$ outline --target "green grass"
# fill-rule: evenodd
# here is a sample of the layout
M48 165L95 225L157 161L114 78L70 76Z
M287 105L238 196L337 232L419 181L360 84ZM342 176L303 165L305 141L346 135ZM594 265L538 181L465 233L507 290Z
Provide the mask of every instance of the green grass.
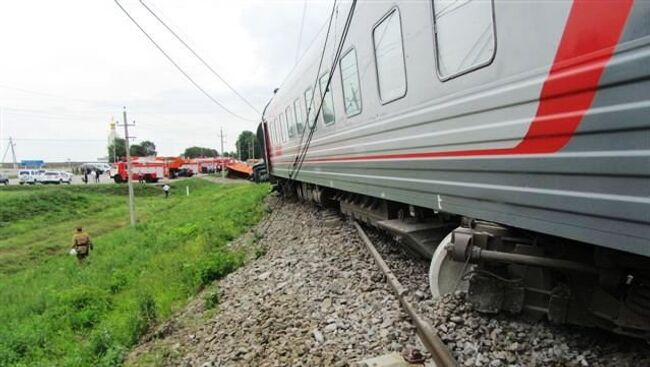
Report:
M269 188L263 185L217 185L197 179L178 182L168 200L163 199L158 189L140 188L137 198L139 224L134 228L127 226L128 214L124 199L124 186L111 185L8 190L0 193L1 215L13 215L14 220L5 221L0 230L0 365L33 366L111 366L120 365L125 352L155 324L167 318L206 285L230 272L242 264L244 254L225 245L259 219L263 212L262 201ZM73 229L78 223L87 227L96 247L87 263L80 266L67 253ZM187 184L192 189L189 198L182 195ZM46 208L56 204L55 215Z

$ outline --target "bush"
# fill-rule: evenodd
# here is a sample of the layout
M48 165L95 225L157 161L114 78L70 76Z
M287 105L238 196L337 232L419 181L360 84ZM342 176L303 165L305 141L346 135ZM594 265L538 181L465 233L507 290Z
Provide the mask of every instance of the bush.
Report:
M81 330L88 329L95 325L101 318L111 307L111 301L109 295L105 292L97 288L85 285L82 285L63 292L62 297L62 303L67 306L67 315L70 326L73 330Z
M219 303L219 293L218 289L214 289L207 292L206 293L204 297L204 305L206 309L212 309L216 307Z
M242 264L244 259L243 255L239 253L219 251L209 256L200 262L199 272L200 286L204 287L212 282L221 278L234 270Z
M145 293L141 293L138 298L138 318L137 316L138 324L138 337L144 335L156 323L157 319L156 302L152 295Z
M127 350L123 345L118 344L111 347L103 356L100 360L99 366L106 367L112 367L121 366L123 362Z
M125 272L113 272L111 276L111 280L110 282L109 289L112 294L118 293L121 290L126 286L128 282L128 278Z
M103 328L92 333L90 340L90 349L92 354L99 357L103 356L109 350L113 343L113 339L111 333L107 329Z

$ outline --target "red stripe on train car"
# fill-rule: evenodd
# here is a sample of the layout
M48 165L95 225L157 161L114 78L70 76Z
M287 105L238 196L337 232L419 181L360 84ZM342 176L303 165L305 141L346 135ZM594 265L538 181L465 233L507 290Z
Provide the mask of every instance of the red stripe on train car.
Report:
M633 0L575 0L572 5L562 37L551 68L542 88L539 107L527 133L519 144L511 148L480 149L453 151L442 151L360 156L344 156L307 159L306 162L319 162L442 157L531 154L553 153L559 151L569 142L595 97L600 79L607 64L611 59L633 4Z

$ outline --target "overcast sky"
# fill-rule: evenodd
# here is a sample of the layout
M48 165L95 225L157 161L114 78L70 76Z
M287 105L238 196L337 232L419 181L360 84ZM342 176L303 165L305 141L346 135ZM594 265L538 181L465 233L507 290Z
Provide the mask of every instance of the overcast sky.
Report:
M0 154L4 154L9 136L15 138L17 159L43 159L47 161L90 161L105 156L110 118L122 120L122 106L127 106L128 121L137 121L133 132L137 141L150 140L156 143L160 155L179 155L187 146L198 145L219 149L219 128L223 127L226 138L226 150L233 150L237 135L244 129L255 131L258 122L247 122L230 116L192 86L119 9L113 0L22 0L0 2L0 105L2 112L0 131ZM295 63L304 6L304 0L280 1L146 0L147 4L178 33L219 73L260 111L272 95L272 90L280 85ZM123 5L167 52L202 86L217 100L236 113L254 121L259 121L260 115L247 106L197 60L135 0L120 0ZM300 51L304 52L328 17L332 0L308 0Z

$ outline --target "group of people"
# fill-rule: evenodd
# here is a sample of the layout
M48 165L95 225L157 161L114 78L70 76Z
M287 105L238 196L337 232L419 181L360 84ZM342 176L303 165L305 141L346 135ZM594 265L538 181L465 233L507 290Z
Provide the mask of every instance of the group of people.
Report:
M83 179L84 183L88 184L89 175L92 180L93 176L94 178L95 183L100 183L100 177L101 173L99 170L95 170L85 169L83 172Z

